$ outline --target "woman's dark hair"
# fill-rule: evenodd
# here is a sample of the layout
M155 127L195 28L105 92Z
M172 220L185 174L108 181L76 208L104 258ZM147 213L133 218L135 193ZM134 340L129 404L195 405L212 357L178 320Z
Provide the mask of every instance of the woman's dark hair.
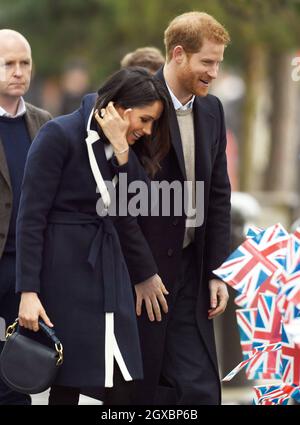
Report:
M163 111L159 119L154 124L151 136L144 136L134 145L134 149L145 169L152 178L160 168L160 162L168 152L170 147L170 141L168 121L168 114L170 102L167 91L162 82L149 73L145 68L139 67L130 67L118 71L111 76L102 86L98 91L98 97L95 106L99 111L107 106L111 100L116 105L125 109L137 107L142 107L150 105L156 101L161 101L163 105ZM100 127L98 127L101 138L106 139Z

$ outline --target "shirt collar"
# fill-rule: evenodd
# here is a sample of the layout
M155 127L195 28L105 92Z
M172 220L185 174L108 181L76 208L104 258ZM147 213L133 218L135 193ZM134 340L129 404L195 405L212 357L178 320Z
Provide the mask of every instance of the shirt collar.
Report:
M17 111L15 115L13 115L9 113L3 108L0 105L0 116L2 116L12 118L16 118L21 116L25 114L26 112L26 107L24 99L21 96L19 103Z
M195 99L195 95L193 95L192 99L185 104L186 105L182 105L182 104L174 94L166 82L167 87L171 97L175 110L180 110L184 111L185 110L191 109L193 108L193 104Z

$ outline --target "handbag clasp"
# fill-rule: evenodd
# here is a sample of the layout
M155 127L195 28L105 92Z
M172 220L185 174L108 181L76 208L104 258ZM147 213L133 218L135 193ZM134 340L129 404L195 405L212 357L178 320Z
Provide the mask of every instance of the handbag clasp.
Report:
M63 362L63 347L61 343L56 343L55 346L56 350L58 354L58 358L56 364L58 366L62 364Z
M16 321L11 325L9 325L6 331L6 339L10 337L14 332L16 328L16 327L18 324L18 320L14 320Z

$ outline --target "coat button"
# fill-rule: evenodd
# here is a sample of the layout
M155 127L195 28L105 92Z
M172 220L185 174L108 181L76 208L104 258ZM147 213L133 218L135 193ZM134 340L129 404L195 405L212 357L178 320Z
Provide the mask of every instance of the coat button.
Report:
M170 258L173 254L174 250L171 248L169 248L167 252L167 253Z
M173 225L176 226L177 226L177 225L179 221L178 217L177 219L176 217L173 221Z
M4 239L5 238L5 234L4 233L0 233L0 239Z
M8 201L5 205L6 208L8 209L12 207L12 204L9 202Z

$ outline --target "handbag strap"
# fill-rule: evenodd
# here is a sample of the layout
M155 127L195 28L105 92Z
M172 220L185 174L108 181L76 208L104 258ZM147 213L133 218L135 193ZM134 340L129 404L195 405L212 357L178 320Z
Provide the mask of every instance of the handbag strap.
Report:
M48 327L42 320L39 320L38 322L40 327L43 331L54 343L55 344L61 344L60 340L57 337L53 328Z
M57 365L60 365L63 361L63 347L60 341L57 337L54 330L46 325L43 321L39 319L38 324L39 322L40 329L42 329L45 334L52 340L55 345L55 348L57 352L58 356ZM18 324L19 320L17 317L16 319L12 325L8 326L6 333L6 338L9 338L15 331Z

